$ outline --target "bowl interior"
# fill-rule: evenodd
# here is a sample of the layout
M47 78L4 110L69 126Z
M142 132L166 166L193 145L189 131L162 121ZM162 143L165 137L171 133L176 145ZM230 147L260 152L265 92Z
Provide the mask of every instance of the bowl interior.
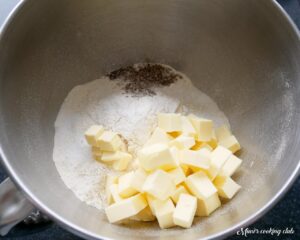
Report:
M183 232L186 239L195 239L221 233L242 222L261 209L280 191L299 164L299 111L295 108L300 105L299 62L299 38L273 2L256 0L250 1L229 0L225 2L216 0L204 1L185 0L146 1L52 0L34 1L28 0L17 13L0 40L0 76L1 86L0 119L1 145L10 167L38 203L54 216L73 228L79 229L90 236L123 239L150 239L159 237L163 239L180 239ZM234 132L244 147L240 157L244 160L241 169L235 178L243 187L240 193L228 204L208 218L197 219L194 227L188 230L174 229L159 232L157 225L141 224L134 226L118 226L108 224L103 213L81 202L65 187L57 172L52 159L55 120L59 109L68 92L75 86L98 78L105 73L122 66L145 61L165 63L188 75L196 86L216 101L219 107L228 117Z

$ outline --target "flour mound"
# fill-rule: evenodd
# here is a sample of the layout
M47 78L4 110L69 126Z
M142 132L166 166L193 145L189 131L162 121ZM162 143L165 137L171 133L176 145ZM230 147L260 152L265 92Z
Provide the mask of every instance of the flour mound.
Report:
M62 105L55 123L55 131L53 157L56 167L62 179L68 188L70 188L79 199L96 208L101 209L105 208L105 179L108 174L118 174L114 170L109 167L94 160L91 154L90 147L86 142L84 137L84 133L89 126L96 124L102 125L107 129L115 131L119 133L128 140L129 147L135 152L146 142L155 126L157 113L162 112L172 113L177 112L184 114L192 113L202 117L212 119L217 126L223 124L229 125L227 118L214 102L206 95L194 86L189 78L183 74L172 69L176 75L182 76L177 81L168 86L159 87L152 89L156 94L134 95L127 93L124 94L124 86L118 81L112 81L106 76L83 85L74 87L68 95Z

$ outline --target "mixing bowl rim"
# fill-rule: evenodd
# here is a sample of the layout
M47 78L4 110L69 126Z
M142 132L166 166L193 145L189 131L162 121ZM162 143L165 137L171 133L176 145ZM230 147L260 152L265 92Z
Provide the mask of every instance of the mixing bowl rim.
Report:
M94 239L113 240L110 238L106 237L95 234L65 219L61 216L38 199L22 181L16 173L13 168L5 154L1 142L1 134L0 136L0 160L7 171L8 174L16 185L33 204L52 219L64 228L73 233L84 238ZM204 239L224 238L231 235L235 233L240 229L248 226L253 223L260 218L270 210L288 191L296 180L300 173L300 160L297 166L292 173L289 178L277 193L260 209L252 214L242 221L221 232L211 235ZM0 43L6 31L9 25L15 17L17 13L28 0L20 0L13 9L10 13L5 19L3 24L0 28ZM280 5L276 0L268 0L274 4L282 17L286 20L299 40L300 40L300 35L299 31L297 27L290 17Z

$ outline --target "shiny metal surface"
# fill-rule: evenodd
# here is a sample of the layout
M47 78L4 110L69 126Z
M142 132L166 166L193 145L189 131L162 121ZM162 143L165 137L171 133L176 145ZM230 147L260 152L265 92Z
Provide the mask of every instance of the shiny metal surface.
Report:
M104 1L94 0L87 1L73 0L28 0L21 6L0 36L0 128L1 150L4 164L17 184L34 203L71 231L87 238L106 239L182 239L182 232L185 239L222 238L238 228L254 221L276 202L299 174L300 142L300 112L298 107L300 103L300 58L299 33L275 2L270 0L230 0L226 1L210 0L119 1L115 0ZM201 219L202 223L189 230L158 231L157 226L152 226L150 231L146 231L148 224L129 229L108 224L103 214L79 201L64 185L59 177L52 160L52 154L55 118L62 102L72 87L97 78L108 71L129 64L147 60L169 64L188 75L198 87L214 99L229 118L234 131L244 147L241 156L244 160L241 172L236 178L245 187L232 202L233 208L225 214L215 213L217 220L212 223L207 219Z
M21 192L17 190L13 184L10 179L7 179L0 184L0 235L6 235L10 230L12 228L21 221L27 216L29 212L33 211L34 207L25 197Z

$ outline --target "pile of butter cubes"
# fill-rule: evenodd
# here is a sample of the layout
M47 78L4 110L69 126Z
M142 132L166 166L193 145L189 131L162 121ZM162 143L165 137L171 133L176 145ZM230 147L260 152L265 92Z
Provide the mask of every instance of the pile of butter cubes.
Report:
M128 153L126 144L123 140L120 135L112 131L105 131L104 127L100 125L92 125L85 133L85 137L88 143L92 148L92 153L95 159L95 160L103 162L107 164L111 164L114 169L118 171L123 171L127 169L128 165L132 159L132 155Z
M193 115L185 116L173 113L159 113L158 118L158 126L144 146L137 153L139 167L118 177L108 176L106 185L107 199L109 205L105 210L109 222L117 223L127 219L139 221L152 221L157 220L161 228L169 228L175 226L190 228L195 216L208 216L214 211L221 206L221 201L231 199L241 188L231 177L241 165L242 160L233 154L241 148L239 142L225 125L215 129L212 120L200 118ZM108 132L103 138L105 131L98 136L93 135L96 131L90 130L87 139L90 144L94 146L94 138L98 138L96 146L101 153L100 161L107 162L107 151L120 151L122 145L119 140L114 139L117 135ZM121 161L120 157L113 161ZM110 156L114 154L109 152Z

